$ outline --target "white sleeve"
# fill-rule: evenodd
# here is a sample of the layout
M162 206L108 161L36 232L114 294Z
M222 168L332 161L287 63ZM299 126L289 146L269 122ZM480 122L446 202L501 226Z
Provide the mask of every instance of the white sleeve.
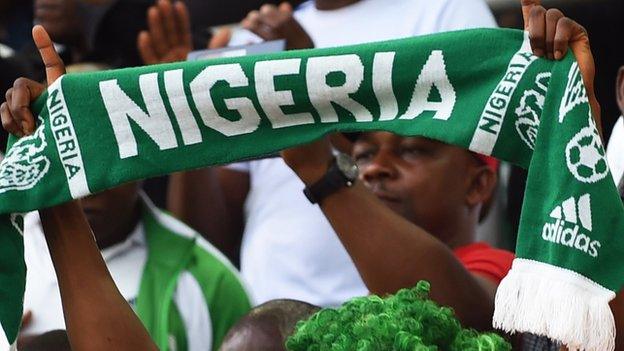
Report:
M449 0L441 14L438 31L447 31L477 28L493 28L497 27L495 19L488 5L482 0Z
M249 173L250 171L250 161L241 161L243 162L239 162L230 164L223 166L227 169L236 171L240 172Z
M606 153L608 164L617 187L624 173L624 122L621 116L617 121L612 131L609 141Z

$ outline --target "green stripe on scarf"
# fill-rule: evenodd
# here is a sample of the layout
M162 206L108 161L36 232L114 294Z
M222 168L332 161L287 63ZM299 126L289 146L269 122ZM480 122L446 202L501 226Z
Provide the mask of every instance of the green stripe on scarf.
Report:
M608 303L623 284L624 273L617 263L624 249L612 234L624 232L624 212L606 164L602 144L593 123L580 73L571 53L559 63L533 57L523 32L508 30L473 30L347 47L289 52L260 56L201 61L63 76L34 104L43 122L34 135L15 142L0 166L0 213L6 214L51 206L136 179L255 157L311 141L334 131L386 130L403 135L424 136L494 156L529 169L527 189L521 217L516 260L513 269L498 289L494 325L508 331L529 331L559 339L572 347L611 351L614 346L614 324ZM2 223L1 249L7 251L0 259L0 317L9 339L14 341L19 321L23 284L22 251L15 249L18 235L9 233L13 226Z

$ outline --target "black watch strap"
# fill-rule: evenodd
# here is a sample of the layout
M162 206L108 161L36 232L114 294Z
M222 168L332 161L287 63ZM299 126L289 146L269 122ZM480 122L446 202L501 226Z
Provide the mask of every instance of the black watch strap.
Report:
M304 189L304 194L312 204L320 204L323 199L342 188L352 186L355 180L356 179L349 179L340 169L335 158L330 165L325 175L320 180Z

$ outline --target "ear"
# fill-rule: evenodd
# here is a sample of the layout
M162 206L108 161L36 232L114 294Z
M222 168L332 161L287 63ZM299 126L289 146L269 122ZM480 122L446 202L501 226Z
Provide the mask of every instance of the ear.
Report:
M489 166L481 165L472 169L468 191L466 194L466 203L470 208L480 205L484 208L488 208L496 187L498 178L496 172L492 170Z
M624 115L624 66L622 66L619 70L617 75L616 86L616 97L619 108L622 114Z

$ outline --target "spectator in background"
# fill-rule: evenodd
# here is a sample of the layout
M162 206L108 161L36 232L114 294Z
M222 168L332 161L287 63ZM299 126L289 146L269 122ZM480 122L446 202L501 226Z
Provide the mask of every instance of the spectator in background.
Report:
M624 119L624 112L624 65L619 70L616 78L615 91L617 105L621 114L612 130L607 149L606 154L610 170L621 197L624 201ZM611 307L614 313L617 330L620 331L616 340L616 350L624 350L624 338L621 331L624 330L624 293L620 291L615 300L611 302Z
M139 193L140 184L130 183L83 199L82 203L85 213L108 268L121 294L135 310L153 338L163 350L216 350L227 331L250 307L250 302L234 268L217 250L188 227L154 207L148 199ZM32 322L21 331L26 335L37 334L50 330L65 328L57 280L47 251L44 231L36 213L30 213L25 220L25 257L28 267L24 309L32 312Z
M26 42L31 43L31 32L33 13L33 2L30 0L25 1L11 0L0 0L0 42L13 50L19 50Z
M31 75L27 67L20 59L15 57L15 47L19 46L24 26L29 32L31 25L31 19L29 19L30 2L23 3L13 0L0 0L0 96L4 97L6 92L18 77ZM0 133L0 161L6 146L8 134L1 130Z
M219 351L286 351L285 344L288 337L292 335L298 322L307 319L320 310L320 308L304 302L293 300L273 300L255 307L232 327L226 336L222 345Z
M137 66L142 63L139 56L134 39L141 29L146 27L144 13L153 1L149 0L105 0L95 1L73 0L34 0L34 21L40 24L49 31L51 37L58 46L61 57L67 65L86 62L91 63L101 64L114 68ZM44 78L41 73L44 68L35 48L32 43L23 48L19 53L20 59L28 63L34 73L30 78L40 81Z
M368 291L349 256L320 210L308 202L301 192L303 184L280 158L269 158L222 167L173 175L170 182L170 208L173 213L208 235L210 241L234 258L240 253L241 270L258 303L279 298L289 298L306 301L321 306L336 306L354 296L366 295ZM288 49L336 46L399 38L450 30L477 27L494 27L495 22L486 4L481 0L447 0L431 2L404 0L390 2L382 0L318 0L306 2L294 12L289 4L265 5L258 11L251 11L241 24L263 40L284 38ZM219 213L213 217L206 213ZM230 42L234 45L246 42Z
M431 299L443 305L452 307L463 325L482 330L491 328L495 294L499 283L511 267L513 255L475 243L475 233L481 210L491 195L497 174L484 163L483 158L463 149L421 137L403 137L386 132L367 132L359 134L353 148L351 161L345 154L334 155L329 141L324 139L282 152L284 161L304 183L312 202L318 203L355 264L367 287L373 294L384 295L414 285L420 279L430 281L432 288ZM534 56L554 59L555 49L565 52L571 47L578 61L597 125L600 123L599 109L593 94L594 65L588 37L584 28L555 9L546 10L539 0L522 0L525 28L529 35ZM353 171L358 165L360 170L359 183L355 178ZM338 186L336 179L342 180Z
M70 347L75 351L107 351L112 349L117 351L158 350L147 331L118 290L101 256L86 218L79 203L75 201L40 211L50 258L57 277L63 305L63 315L68 327L66 334L63 330L50 332L33 339L29 345L19 347L26 350L50 350L67 351ZM45 90L43 85L33 81L19 80L13 89L20 90L13 99L9 94L7 101L1 105L3 126L6 130L18 136L32 134L35 119L29 109L15 109L15 105L24 106L38 97ZM32 32L33 38L46 68L46 83L51 84L64 73L65 68L44 28L37 25ZM0 345L4 349L8 349L8 345ZM28 124L16 123L27 120Z

